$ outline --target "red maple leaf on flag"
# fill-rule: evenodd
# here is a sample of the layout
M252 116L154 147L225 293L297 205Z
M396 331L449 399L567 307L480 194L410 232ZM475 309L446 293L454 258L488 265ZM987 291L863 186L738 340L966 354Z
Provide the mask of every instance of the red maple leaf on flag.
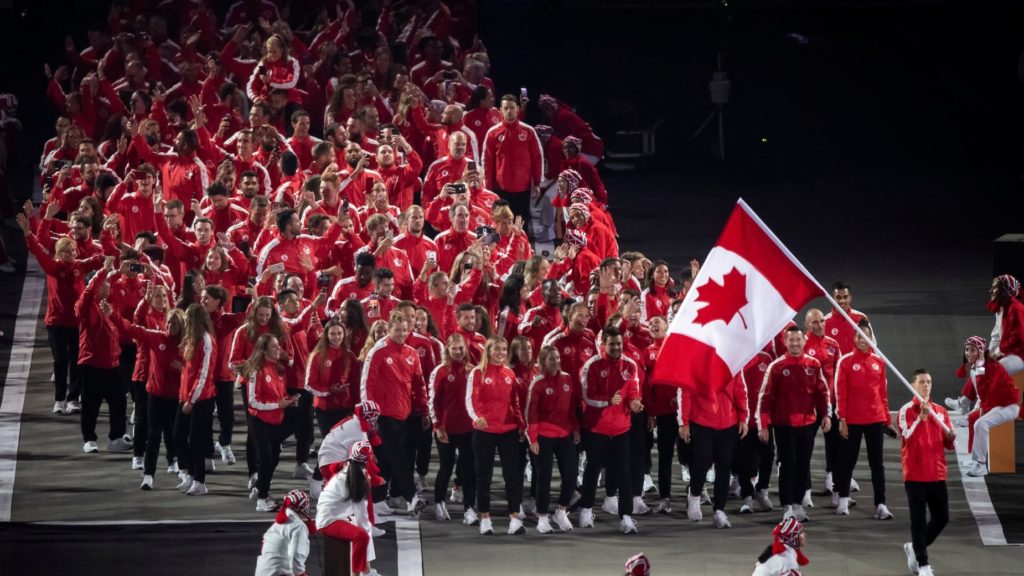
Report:
M739 312L748 302L746 295L746 276L733 267L731 271L724 275L722 285L710 278L707 283L700 287L695 301L708 304L698 311L694 323L705 325L716 320L721 320L727 324L738 314L746 330L747 326L744 316Z

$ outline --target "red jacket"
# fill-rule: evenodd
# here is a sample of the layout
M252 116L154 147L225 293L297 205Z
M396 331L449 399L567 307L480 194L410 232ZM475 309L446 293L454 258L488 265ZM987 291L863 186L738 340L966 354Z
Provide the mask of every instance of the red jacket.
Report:
M898 419L901 438L901 455L904 482L934 482L945 481L947 477L947 468L944 450L955 451L954 439L947 438L944 431L931 415L924 423L920 421L920 402L916 397L900 408ZM947 412L944 408L934 403L930 403L930 411L938 415L948 428L953 429Z
M381 167L377 170L387 189L389 203L396 206L403 211L413 204L414 191L420 186L419 177L423 167L423 163L416 151L411 149L407 157L407 163L402 166L396 164L389 167Z
M271 425L282 425L284 418L284 409L280 408L279 401L286 397L285 377L278 364L270 360L264 360L263 365L247 379L246 392L248 400L248 410L251 415Z
M129 186L123 182L116 186L105 204L105 212L118 214L121 237L124 242L132 243L139 232L144 231L155 232L157 229L153 198L143 196L137 192L129 193Z
M839 345L841 354L851 353L855 348L854 342L855 330L841 315L834 310L825 316L825 323L826 334L835 340ZM866 314L851 308L845 311L855 323L859 323L862 319L866 318Z
M1002 355L1016 355L1024 359L1024 303L1016 299L1012 298L1007 306L1003 307L1000 328L999 350Z
M516 393L516 376L509 367L498 365L489 365L485 372L479 367L474 368L470 373L467 381L465 399L466 410L472 422L479 418L486 419L486 427L480 430L494 434L502 434L525 427Z
M115 271L108 279L110 286L109 302L122 318L126 319L133 318L138 304L144 297L146 288L143 275L129 276ZM131 343L131 338L126 334L121 334L120 339L121 344Z
M195 404L201 401L213 399L216 395L216 387L214 381L217 364L217 344L214 336L208 333L203 335L203 342L195 347L192 358L186 360L180 383L179 400L183 403L190 403Z
M245 322L245 314L239 313L227 313L221 309L209 315L217 338L217 347L219 352L217 362L217 369L214 377L217 382L225 382L234 380L234 374L229 365L230 355L236 330Z
M537 376L530 382L525 411L526 432L530 442L535 444L540 436L548 438L564 438L579 430L580 426L579 416L581 411L582 401L581 389L566 372L560 372L555 375L544 373Z
M134 324L128 324L122 320L118 327L123 330L138 342L140 348L145 347L148 351L148 359L149 369L146 379L146 392L154 396L166 399L178 399L181 385L181 369L171 366L172 361L181 362L178 338L170 336L166 331L150 329Z
M592 128L566 104L561 103L550 123L554 135L563 139L568 136L576 136L582 140L581 152L601 159L604 154L604 145L602 140L594 134Z
M722 430L736 426L742 422L747 422L749 418L748 407L748 396L743 376L737 375L725 386L712 393L707 391L700 393L688 390L682 393L681 420L684 425L695 424L716 430Z
M381 415L398 420L406 420L412 413L427 414L427 395L419 357L414 349L404 344L398 344L386 336L371 349L364 360L360 383L362 401L372 400L378 403L381 409Z
M762 350L752 359L747 364L740 373L740 376L744 381L748 396L748 423L752 431L757 429L756 419L757 415L758 402L765 375L773 359L771 355L767 351Z
M56 259L41 246L33 234L25 238L30 251L34 254L47 276L47 308L44 322L48 326L73 327L79 325L75 313L75 304L85 288L84 277L88 272L101 268L103 261L103 255L96 255L87 259L64 262Z
M301 72L298 60L290 55L273 62L265 60L260 62L253 71L246 85L246 93L251 101L268 100L271 90L286 90L289 103L301 104L302 100L300 91L296 88ZM267 73L271 74L269 84L264 82L263 77ZM262 74L261 69L265 70Z
M957 371L957 377L967 378L964 395L973 400L981 399L981 411L986 412L996 408L1013 405L1019 403L1019 393L1013 380L1002 365L997 361L990 359L985 359L983 366L983 371L979 374L977 368L972 368L969 373L963 365Z
M888 404L886 370L884 362L871 351L863 352L856 350L841 357L836 366L835 387L837 397L836 408L837 417L849 424L864 425L882 422L892 424Z
M263 334L269 333L269 327L257 325L254 335L250 340L244 321L234 332L232 337L228 363L229 368L236 369L246 362L253 352L256 340ZM287 358L282 361L283 365L291 361L287 359L295 357L291 346L291 342L286 333L283 337L278 340Z
M324 411L353 410L357 402L357 390L361 368L358 360L350 351L342 347L328 347L324 355L310 354L306 366L304 388L314 395L314 407ZM332 390L332 386L341 386L340 390Z
M424 179L420 205L426 207L437 197L444 185L460 180L465 170L468 160L466 156L460 159L455 159L449 156L445 156L430 164Z
M580 380L584 405L585 403L583 426L592 432L609 436L615 436L628 432L631 422L630 401L641 398L639 380L639 368L634 361L624 356L616 360L606 357L603 352L591 357L583 366L580 372ZM612 405L611 400L616 393L621 393L622 401L620 405Z
M119 342L119 331L111 318L101 313L97 296L100 286L108 279L108 271L100 269L93 277L82 293L75 305L75 313L79 323L79 351L77 364L112 370L118 366L121 349Z
M292 239L287 239L279 236L269 241L262 249L257 259L256 270L256 276L260 278L266 268L277 263L282 263L286 272L299 275L303 278L306 292L303 296L310 297L316 288L316 270L317 265L315 254L321 241L327 241L329 233L322 237L316 237L308 235L299 235ZM303 259L307 259L313 268L308 270L302 265ZM334 239L330 238L329 243L333 243ZM272 281L268 279L267 284Z
M518 328L518 333L530 339L534 356L538 355L545 337L554 330L562 328L562 317L558 306L549 306L543 304L529 309L522 316Z
M645 395L643 401L647 415L653 417L676 414L678 420L679 410L681 403L681 389L673 386L653 384L644 387L643 391ZM654 340L643 352L644 369L647 375L647 382L650 382L650 376L653 371L656 360L664 340Z
M805 353L817 359L821 363L823 372L830 391L830 397L834 407L836 401L836 391L835 387L836 365L842 355L840 349L838 342L829 336L818 336L808 331L806 335Z
M450 435L469 433L473 431L472 421L466 409L466 388L468 376L468 365L464 362L454 362L450 365L444 364L437 366L431 374L429 386L429 397L430 417L435 428L446 431Z
M190 204L193 199L200 200L210 183L210 178L206 166L195 153L180 157L176 152L164 153L158 153L151 150L143 135L136 135L132 143L142 158L160 169L162 194L165 201L176 199L183 201L185 214L191 212Z
M587 362L597 354L596 337L592 331L585 329L581 332L573 332L566 326L561 332L547 338L546 343L556 348L560 356L562 369L578 382L582 368Z
M787 353L771 363L765 375L758 404L758 429L763 430L772 425L798 427L816 423L817 415L830 415L829 391L820 364L817 360L805 354L795 357Z
M480 106L467 112L463 115L463 124L473 131L479 143L485 140L487 131L494 126L500 123L502 119L500 112L495 107L487 108Z
M543 177L543 156L541 143L533 128L517 120L509 124L503 120L500 124L493 126L485 136L482 153L486 186L490 189L521 193L530 191L532 186L541 184Z
M642 294L641 305L642 318L647 321L655 317L659 317L666 318L671 306L672 300L668 293L668 284L664 287L659 287L653 284L645 289Z
M374 290L374 285L372 281L363 287L360 287L355 276L341 279L334 287L327 303L327 307L329 311L334 311L338 309L344 301L351 298L361 301L370 296Z
M434 241L438 249L438 263L440 271L450 274L454 263L459 254L470 248L477 238L475 233L468 230L464 232L458 232L451 228L448 228L435 236Z
M438 248L434 241L423 235L417 236L408 232L404 232L394 237L393 245L406 253L414 277L418 277L427 259L427 253L432 251L435 261L438 257Z
M410 331L406 340L405 344L415 350L420 360L421 368L422 372L426 375L432 374L435 368L442 359L435 352L435 347L434 342L430 337L414 332Z

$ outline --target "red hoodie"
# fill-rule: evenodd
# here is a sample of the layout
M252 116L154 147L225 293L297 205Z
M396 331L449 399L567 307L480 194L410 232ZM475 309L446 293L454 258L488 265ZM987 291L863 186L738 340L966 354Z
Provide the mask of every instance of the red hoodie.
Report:
M435 428L446 431L450 435L463 434L473 432L473 423L466 409L466 388L468 376L468 365L464 362L453 362L449 365L441 364L431 373L429 387L429 398L430 416Z
M548 438L564 438L580 429L579 417L582 405L582 396L580 386L566 373L561 371L554 375L544 373L535 377L530 384L526 402L525 417L527 435L531 443L537 442L540 436Z
M485 371L478 366L470 372L466 387L465 403L467 412L473 423L479 418L486 419L486 426L479 430L494 434L502 434L525 427L516 394L516 378L514 373L509 367L498 365L489 365Z
M97 296L101 285L106 282L109 274L106 270L101 269L92 278L75 305L75 313L79 321L79 345L78 364L104 369L112 369L118 367L121 350L119 342L119 332L111 317L102 314Z

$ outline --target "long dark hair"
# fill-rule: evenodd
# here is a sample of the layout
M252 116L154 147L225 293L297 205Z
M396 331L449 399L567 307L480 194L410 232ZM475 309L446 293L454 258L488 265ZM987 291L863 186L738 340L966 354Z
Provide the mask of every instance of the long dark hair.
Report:
M349 499L353 502L360 502L366 500L368 492L368 481L366 473L366 464L354 460L349 460L347 469L346 486L349 493Z
M766 562L774 555L773 550L773 545L768 545L758 558L757 562L762 564Z
M521 312L522 299L521 292L525 284L525 280L524 276L517 274L513 274L507 277L500 296L498 309L502 310L506 307L510 308L517 314Z

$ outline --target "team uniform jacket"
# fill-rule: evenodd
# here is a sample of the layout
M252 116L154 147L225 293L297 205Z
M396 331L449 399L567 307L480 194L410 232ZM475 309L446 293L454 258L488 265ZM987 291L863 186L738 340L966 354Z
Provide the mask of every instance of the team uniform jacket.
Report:
M748 425L752 431L757 429L757 425L756 420L761 387L764 381L764 378L773 359L769 353L762 350L744 367L737 377L742 378L748 395Z
M840 314L834 310L825 316L825 327L826 335L832 338L839 344L841 354L852 352L855 348L854 342L855 330ZM845 311L855 323L859 323L862 319L866 318L866 314L854 309L850 308Z
M179 398L179 402L195 404L200 401L213 399L216 395L216 387L213 382L217 364L217 343L211 334L205 333L201 344L196 346L191 359L187 359L182 372Z
M193 199L198 200L202 199L203 193L210 184L210 178L206 166L200 158L194 153L182 156L175 152L159 153L152 151L143 135L136 135L133 140L133 145L139 152L143 160L152 164L160 169L162 194L165 200L177 199L183 201L185 213L191 212L190 204Z
M529 386L525 408L526 433L530 443L536 443L541 436L548 438L564 438L579 430L582 401L581 387L566 373L561 371L554 375L544 373L534 377Z
M445 155L429 165L424 181L421 199L421 206L426 207L437 197L444 185L460 180L465 170L469 159L465 157L457 159Z
M361 378L361 401L372 400L378 403L381 409L381 415L398 420L405 420L413 413L428 414L426 388L418 355L414 349L406 345L394 342L388 336L378 342L369 352L364 360Z
M562 369L578 382L581 370L586 363L597 354L596 338L593 332L588 329L579 332L575 332L566 327L559 331L548 335L544 343L555 347L558 351L560 356Z
M544 172L542 146L536 133L532 127L517 120L511 123L503 121L487 131L484 141L483 150L484 179L488 188L513 192L525 192L542 182Z
M554 330L562 328L562 320L560 311L558 306L550 306L543 304L529 309L523 314L518 327L519 334L530 339L534 353L538 354L543 343L545 336ZM535 323L539 317L540 321Z
M864 425L882 422L892 424L888 405L887 382L884 363L875 353L856 351L845 355L837 363L835 382L835 387L837 395L836 412L839 419L844 420L849 424Z
M450 435L463 434L473 432L473 423L466 409L466 389L468 377L468 365L464 362L453 362L449 365L442 364L436 367L430 376L429 389L429 397L430 417L435 429L443 430Z
M356 393L361 372L361 366L355 356L343 347L328 347L322 357L311 353L306 365L304 389L314 395L314 408L327 411L350 410L354 409L357 398ZM330 389L337 384L343 387L339 392Z
M836 367L839 360L843 355L840 351L840 346L836 340L828 336L818 336L809 331L806 335L805 353L817 359L821 363L823 372L830 389L830 396L834 406L836 402L836 391L835 387ZM854 352L855 348L847 353Z
M996 408L1018 404L1018 392L1013 380L1002 365L998 361L986 359L983 364L983 371L973 367L969 372L962 365L957 372L957 376L967 378L962 394L974 401L980 399L982 412L987 412Z
M686 425L695 424L716 430L721 430L736 426L742 422L747 422L749 418L748 405L748 396L743 377L736 376L727 385L712 393L708 392L700 394L689 390L681 394L681 408L679 416L682 424Z
M459 254L470 248L477 238L474 232L467 230L463 232L458 232L451 228L448 228L435 236L434 241L438 249L438 262L440 271L450 274L454 263Z
M945 481L947 477L945 450L955 451L954 439L946 438L944 431L931 415L924 423L919 418L921 411L920 402L916 397L900 408L898 419L901 442L901 456L904 482L932 482ZM948 428L953 429L947 412L944 408L934 403L930 403L930 410L940 417Z
M88 273L101 267L103 263L103 257L98 255L82 260L75 260L71 262L64 262L56 259L41 246L33 234L25 238L30 252L36 257L47 276L47 304L45 320L46 326L76 327L78 323L75 313L75 304L85 289L84 277Z
M284 420L284 409L280 407L279 403L286 395L285 377L278 364L270 360L264 360L263 365L247 378L246 391L248 402L248 410L251 415L270 425L281 425Z
M475 368L471 371L467 380L465 398L466 411L473 422L480 418L486 419L486 427L479 430L494 434L502 434L525 427L516 393L516 375L510 368L503 366L488 365L486 372L479 367Z
M404 232L394 237L393 245L398 249L402 250L407 255L412 274L416 277L420 274L427 259L427 253L432 251L435 259L438 257L438 248L434 241L422 234L418 236L408 232Z
M606 357L602 352L590 358L583 366L580 372L580 379L584 409L583 426L593 433L614 436L626 433L630 428L631 422L630 401L641 398L639 379L639 368L634 361L624 356L616 360ZM611 400L616 393L621 393L622 401L619 405L612 405Z
M806 426L815 423L818 415L824 416L831 414L828 389L820 363L805 353L795 357L787 353L772 362L765 374L758 404L758 429L763 430L773 425L795 427Z
M75 313L79 323L79 347L78 364L93 366L97 368L108 369L117 368L121 351L119 341L119 331L111 318L102 314L97 297L100 285L108 279L108 271L100 269L93 277L75 304Z

